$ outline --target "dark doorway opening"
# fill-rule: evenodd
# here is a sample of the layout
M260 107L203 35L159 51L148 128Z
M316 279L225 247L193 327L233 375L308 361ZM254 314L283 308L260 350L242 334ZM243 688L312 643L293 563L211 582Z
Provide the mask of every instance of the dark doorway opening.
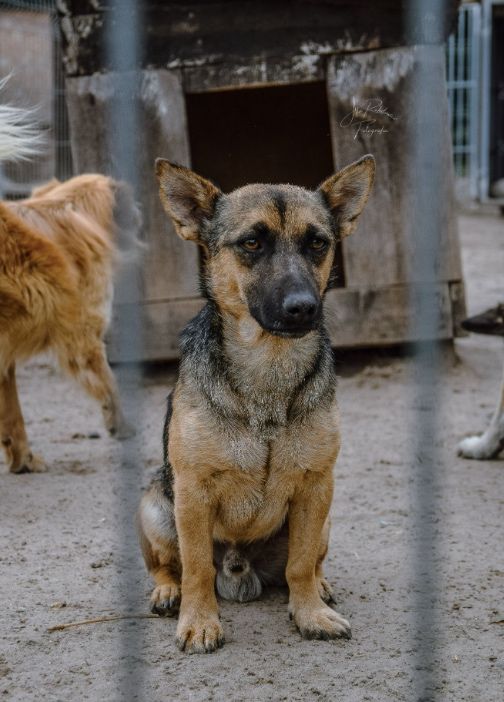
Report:
M327 95L324 81L303 84L227 90L186 95L186 103L192 167L200 174L209 178L226 192L249 183L288 183L314 189L334 171ZM344 286L342 251L338 247L337 263L340 273L338 286Z

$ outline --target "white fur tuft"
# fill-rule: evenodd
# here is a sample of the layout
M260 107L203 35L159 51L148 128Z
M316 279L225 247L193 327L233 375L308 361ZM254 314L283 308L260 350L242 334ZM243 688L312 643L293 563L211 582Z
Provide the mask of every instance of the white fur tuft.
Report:
M0 105L0 162L6 160L25 160L40 153L43 143L43 138L33 120L34 110L29 110L9 105ZM0 90L4 87L9 77L0 81Z

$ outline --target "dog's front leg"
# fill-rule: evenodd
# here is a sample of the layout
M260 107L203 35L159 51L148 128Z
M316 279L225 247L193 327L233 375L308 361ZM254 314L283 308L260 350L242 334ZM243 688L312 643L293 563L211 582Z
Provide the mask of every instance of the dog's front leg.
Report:
M217 602L215 592L215 569L213 563L213 525L215 517L215 507L201 490L195 490L193 485L183 483L183 479L177 478L175 485L175 515L182 565L182 594L177 632L177 644L180 649L190 653L209 653L222 646L224 639L223 632L219 619Z
M324 527L331 504L333 488L332 471L328 470L324 473L307 471L295 492L290 504L288 513L289 527L289 549L286 576L290 591L289 612L303 637L311 639L331 639L340 637L351 638L351 632L349 622L323 602L320 595L316 573Z

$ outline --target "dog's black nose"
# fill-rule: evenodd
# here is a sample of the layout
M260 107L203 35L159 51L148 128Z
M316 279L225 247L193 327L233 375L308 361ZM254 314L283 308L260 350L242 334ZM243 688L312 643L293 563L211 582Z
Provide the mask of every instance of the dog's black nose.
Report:
M282 310L284 318L288 323L301 326L309 323L313 321L317 315L318 311L318 301L312 293L308 291L300 291L290 293L283 299Z

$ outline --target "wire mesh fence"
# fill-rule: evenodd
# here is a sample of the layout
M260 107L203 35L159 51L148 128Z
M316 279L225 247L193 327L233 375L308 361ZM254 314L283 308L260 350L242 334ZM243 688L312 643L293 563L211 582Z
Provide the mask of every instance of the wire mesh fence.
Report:
M64 71L61 49L61 38L57 18L56 3L49 0L35 0L24 2L0 1L0 72L3 77L12 76L2 91L2 101L33 109L32 117L44 135L44 146L39 156L29 161L14 163L6 163L0 166L0 192L6 199L16 199L26 197L36 185L46 182L52 178L65 179L71 176L73 171L68 121L65 99Z
M439 326L439 302L434 289L426 285L412 291L415 316L411 315L412 338L421 340L415 345L416 366L411 383L418 410L410 426L403 428L411 437L410 472L416 546L410 555L411 576L417 587L412 597L411 668L415 686L411 698L419 702L438 700L439 681L439 632L436 622L440 585L435 566L437 543L436 515L440 499L439 474L443 467L436 449L436 430L439 408L440 344L436 339ZM407 147L411 155L409 179L413 182L410 245L418 280L435 281L440 257L440 230L443 225L439 160L443 135L442 114L432 108L432 41L441 34L441 3L410 0L407 30L416 35L418 17L428 14L430 22L422 28L418 51L419 70L413 92L412 120ZM35 37L31 45L45 67L43 96L27 88L22 99L43 105L40 127L51 130L51 156L31 164L5 167L1 186L5 196L14 197L25 196L33 185L53 175L63 179L73 174L60 50L54 29L54 3L24 3L1 3L0 30L8 32L14 22L19 33L12 41L26 42L26 32ZM117 0L110 4L105 35L107 58L113 77L113 91L108 107L109 133L108 154L114 176L129 181L138 191L140 175L137 168L143 127L137 109L142 28L141 3L134 0ZM457 35L448 41L448 76L456 172L471 179L471 188L476 188L477 136L477 54L473 41L478 32L477 7L467 6L459 16ZM127 288L128 303L120 306L115 322L119 364L117 373L126 411L135 426L141 426L142 351L143 335L139 263L124 267L117 288ZM121 463L114 478L119 520L120 559L127 563L138 549L134 518L141 490L139 437L124 444ZM145 684L142 635L126 623L121 630L120 663L117 667L117 698L132 701L150 698ZM136 611L144 594L132 567L128 567L117 586L121 611ZM23 81L23 68L14 67L16 80ZM29 18L29 29L22 28Z

